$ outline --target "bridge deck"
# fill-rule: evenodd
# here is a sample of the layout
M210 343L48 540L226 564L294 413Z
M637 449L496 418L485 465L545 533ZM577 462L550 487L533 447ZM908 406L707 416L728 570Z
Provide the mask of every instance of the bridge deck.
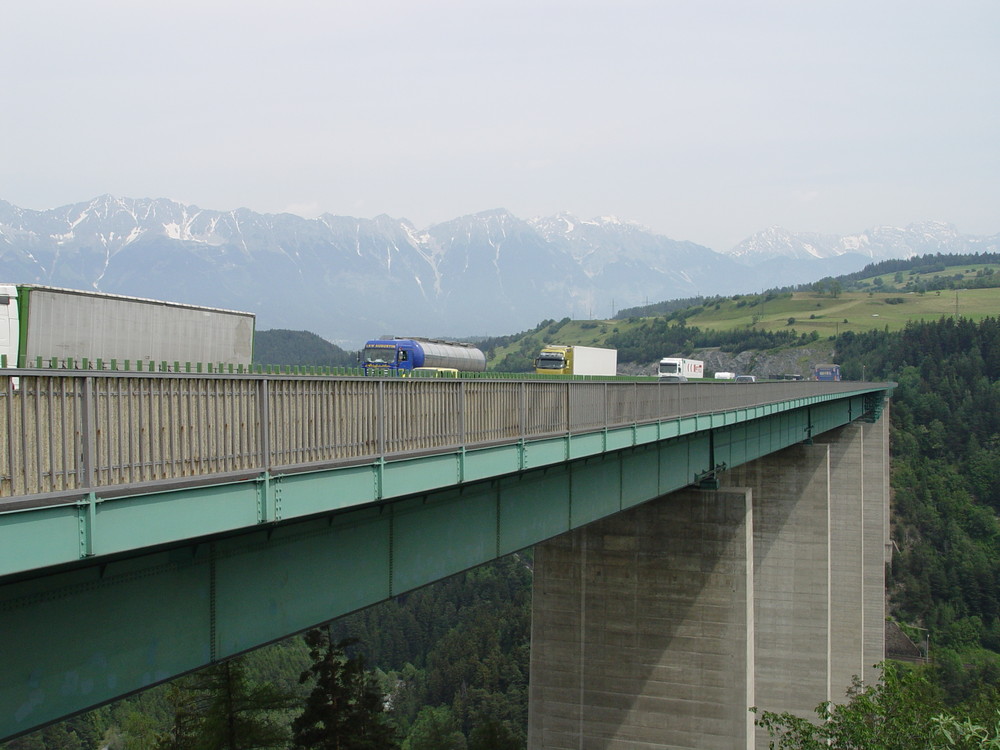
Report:
M855 416L880 407L885 384L794 382L770 383L548 382L500 380L443 380L112 373L39 374L20 370L17 386L0 393L0 429L7 447L0 455L0 549L0 576L53 565L374 502L599 452L663 439L853 395ZM351 497L293 504L281 500L282 477L333 471L349 484ZM218 486L218 500L208 508L190 488ZM416 473L411 459L438 455L445 463L425 459ZM400 461L409 461L406 480L398 482Z

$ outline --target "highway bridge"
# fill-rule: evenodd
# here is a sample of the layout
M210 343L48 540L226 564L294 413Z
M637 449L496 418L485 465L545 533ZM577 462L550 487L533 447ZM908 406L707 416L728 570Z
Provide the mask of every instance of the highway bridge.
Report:
M886 405L892 388L886 383L817 382L665 384L650 380L549 380L484 377L443 379L292 375L30 370L9 370L0 393L0 645L0 738L16 735L527 547L536 546L529 747L558 747L572 737L607 737L608 748L653 736L700 736L698 747L752 747L754 731L747 707L764 697L781 710L808 710L881 660L882 596L888 505ZM804 689L781 688L792 678Z

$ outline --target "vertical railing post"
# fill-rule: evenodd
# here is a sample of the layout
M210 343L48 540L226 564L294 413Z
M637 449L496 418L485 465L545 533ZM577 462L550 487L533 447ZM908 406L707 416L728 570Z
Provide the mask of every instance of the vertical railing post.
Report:
M527 381L521 381L519 385L519 414L520 438L522 441L526 438L527 432Z
M14 428L14 394L15 390L14 386L15 378L9 377L4 377L4 382L6 402L6 432L7 458L10 475L10 496L15 495L17 490L17 477L18 471L15 465Z
M79 554L81 558L92 556L95 548L96 518L96 499L94 491L96 471L95 462L97 453L95 431L97 418L93 376L83 377L81 405L81 462L81 477L83 488L87 490L87 498L77 502L77 509L79 536Z
M467 442L466 427L467 423L466 414L467 403L466 396L466 380L459 380L459 443L464 448Z
M82 386L81 411L81 444L82 465L80 469L80 479L83 488L90 490L94 487L95 475L94 457L96 452L95 437L94 431L96 415L93 411L95 407L93 395L93 376L84 376Z
M270 378L264 377L259 380L259 391L258 395L259 409L259 416L258 420L260 426L259 445L261 457L262 470L269 474L272 466L270 432L270 400L269 396L270 390Z
M567 381L565 384L566 390L564 402L565 406L565 434L572 434L572 410L573 404L571 382Z
M656 395L656 405L655 407L658 423L662 422L665 417L663 401L662 385L657 378Z
M280 515L277 498L280 492L280 488L276 488L272 481L271 473L272 463L270 431L270 380L265 377L257 380L258 402L258 410L257 421L259 433L257 446L260 452L260 468L261 474L257 489L257 523L262 523L276 520Z
M41 383L44 376L40 375L35 378L35 394L32 402L33 408L34 439L33 441L36 476L36 491L43 492L45 488L42 444L43 440L42 414L41 405L43 389ZM47 432L51 430L51 421L44 431Z
M385 399L385 379L379 378L376 385L377 390L376 401L376 429L377 455L375 464L374 485L376 499L381 500L383 496L384 483L385 458L387 435L386 423L387 419Z
M605 433L609 427L610 418L609 391L609 383L605 382L602 389L603 395L603 418Z
M19 391L20 395L19 401L20 433L20 458L23 469L24 491L29 492L32 485L32 479L29 474L29 429L28 404L33 378L21 378ZM37 435L37 425L35 431Z
M385 379L378 379L377 383L376 424L376 431L377 451L379 456L383 457L386 451L386 424L385 401Z

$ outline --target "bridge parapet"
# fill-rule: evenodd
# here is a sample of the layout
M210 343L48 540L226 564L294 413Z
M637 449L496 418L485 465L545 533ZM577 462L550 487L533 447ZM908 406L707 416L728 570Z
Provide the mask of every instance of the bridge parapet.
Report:
M887 386L877 384L801 382L748 384L716 383L663 384L656 382L559 382L470 379L446 380L161 373L49 372L9 370L14 377L0 393L0 432L7 446L0 454L0 500L17 498L32 502L54 502L100 490L104 494L141 484L147 486L189 481L193 478L227 480L234 475L275 474L349 462L389 460L419 452L462 448L595 431L689 416L753 408L766 404L866 392L874 410Z

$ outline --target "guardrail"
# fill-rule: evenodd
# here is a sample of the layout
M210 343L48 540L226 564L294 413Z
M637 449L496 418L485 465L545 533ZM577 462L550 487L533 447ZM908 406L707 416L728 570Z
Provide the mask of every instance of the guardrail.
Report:
M490 372L431 372L442 368L429 368L425 372L420 370L376 369L366 372L364 367L304 365L270 364L242 364L131 359L47 358L37 356L22 367L35 371L97 371L113 373L158 373L262 375L283 375L327 377L359 376L396 378L419 377L427 378L498 379L518 380L533 379L545 381L562 380L594 380L643 381L654 380L656 376L617 375L613 376L561 375L530 373ZM8 357L4 353L0 358L0 369L8 369Z
M347 462L367 462L417 452L510 442L732 410L803 397L865 390L866 384L801 382L742 384L716 382L668 384L651 381L590 381L544 380L330 377L7 369L0 393L0 432L6 444L0 455L0 498L52 502L106 488L163 483L213 475L279 473Z

